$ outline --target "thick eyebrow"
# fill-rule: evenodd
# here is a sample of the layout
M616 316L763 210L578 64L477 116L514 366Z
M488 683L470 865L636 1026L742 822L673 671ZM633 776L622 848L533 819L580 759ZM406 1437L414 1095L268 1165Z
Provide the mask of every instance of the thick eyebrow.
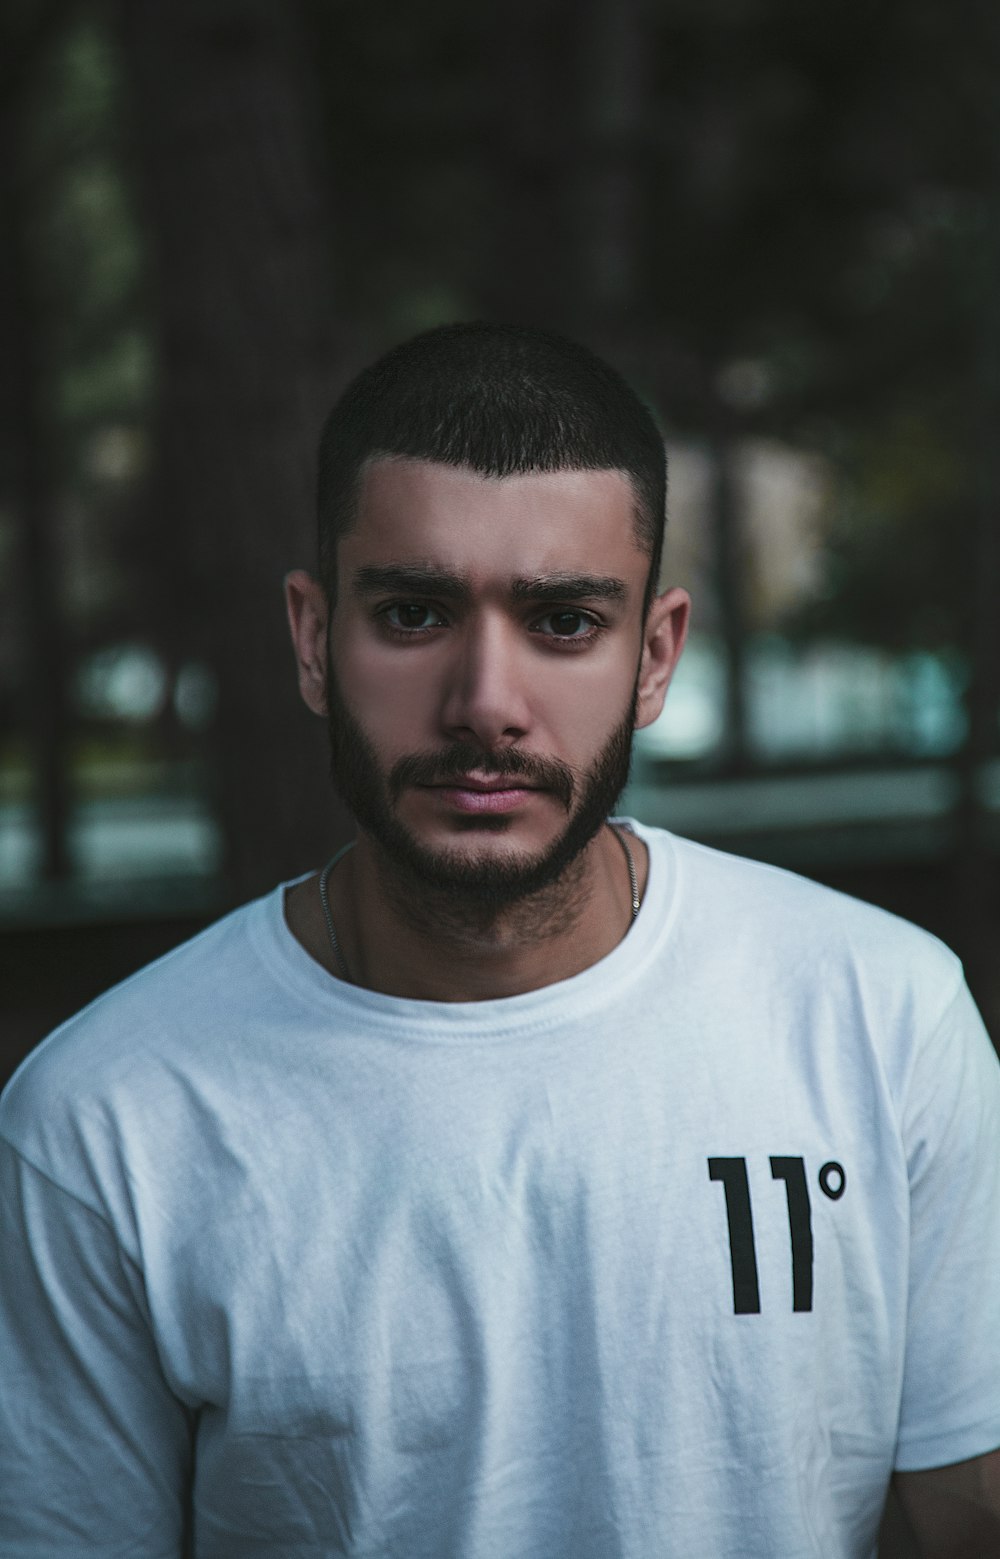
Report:
M363 565L356 570L351 587L353 595L363 597L387 591L405 594L409 592L468 601L472 595L471 584L462 576L426 565L391 564L387 565Z
M623 580L613 577L558 573L512 580L511 594L514 601L573 601L594 600L623 601L627 595L627 589Z
M371 565L360 566L354 576L351 588L355 596L362 597L387 591L437 596L466 603L472 600L473 590L468 577L422 564ZM616 577L563 573L553 573L529 578L517 578L511 581L510 594L514 602L581 601L591 600L622 601L628 596L625 582Z

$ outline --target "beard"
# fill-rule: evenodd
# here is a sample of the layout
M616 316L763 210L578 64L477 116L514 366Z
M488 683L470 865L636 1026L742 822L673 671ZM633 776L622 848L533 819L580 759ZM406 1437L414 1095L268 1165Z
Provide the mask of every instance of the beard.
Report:
M410 894L436 899L440 910L447 904L449 919L463 917L485 926L513 907L538 896L562 879L576 875L571 869L607 820L629 779L638 687L636 681L628 708L589 767L580 770L555 759L531 756L513 748L491 753L468 741L450 743L436 752L404 755L386 773L366 733L344 703L330 660L327 669L327 719L333 785L361 828L370 835L392 879L396 902L416 910ZM396 806L404 790L415 785L442 785L474 771L481 775L513 777L554 794L568 816L565 827L549 847L534 858L512 850L476 856L455 848L427 848L400 820ZM458 819L459 829L502 833L510 826L507 816L478 815Z

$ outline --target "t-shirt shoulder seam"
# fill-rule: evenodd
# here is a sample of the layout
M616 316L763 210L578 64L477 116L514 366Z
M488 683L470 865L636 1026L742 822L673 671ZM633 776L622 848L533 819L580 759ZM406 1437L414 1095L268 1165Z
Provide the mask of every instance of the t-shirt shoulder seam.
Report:
M109 1219L100 1211L69 1188L63 1185L19 1147L5 1134L0 1133L0 1138L15 1157L50 1188L66 1198L92 1217L100 1222L124 1258L134 1268L137 1264L122 1246Z
M953 1009L967 988L964 969L956 954L951 953L956 965L954 981L935 1019L922 1029L919 1039L920 1046L932 1046L936 1038L946 1024ZM901 1113L906 1111L908 1098L917 1064L917 1044L911 1048L911 1062L898 1099L898 1107Z
M957 955L952 954L956 964L954 981L937 1020L933 1026L932 1033L936 1033L945 1022L951 1009L963 993L966 987L966 981L964 969Z

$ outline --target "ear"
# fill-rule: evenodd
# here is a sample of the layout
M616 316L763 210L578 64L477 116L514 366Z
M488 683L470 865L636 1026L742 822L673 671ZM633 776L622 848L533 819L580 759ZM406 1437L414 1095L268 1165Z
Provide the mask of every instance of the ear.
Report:
M304 701L311 711L318 715L327 714L326 690L328 643L328 610L325 592L319 582L303 570L294 570L285 577L284 584L286 606L291 636L297 662L299 690Z
M639 669L635 725L637 729L650 725L661 713L670 682L683 649L687 633L691 603L686 590L676 587L653 599L644 626L642 655Z

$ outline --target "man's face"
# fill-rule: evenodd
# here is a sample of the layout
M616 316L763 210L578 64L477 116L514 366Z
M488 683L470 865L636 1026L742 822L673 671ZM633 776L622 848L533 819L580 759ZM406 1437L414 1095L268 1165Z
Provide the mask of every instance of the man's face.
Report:
M338 599L330 623L326 702L335 782L354 815L391 861L428 883L476 894L497 909L554 880L596 834L626 783L633 727L656 717L666 687L637 710L644 645L642 602L649 560L634 538L632 486L622 473L570 471L488 479L466 469L401 458L376 461L364 473L356 525L338 544Z

